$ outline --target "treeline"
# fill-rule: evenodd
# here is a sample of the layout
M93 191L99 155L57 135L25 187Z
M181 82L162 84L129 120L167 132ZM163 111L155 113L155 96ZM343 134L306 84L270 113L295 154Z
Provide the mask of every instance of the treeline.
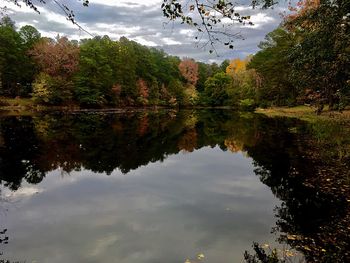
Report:
M291 8L290 14L285 16L281 26L266 36L265 40L261 42L259 46L261 50L251 58L243 75L253 74L249 70L253 70L260 80L252 93L246 97L252 99L260 106L282 105L289 106L304 104L312 104L317 106L319 113L326 104L333 110L342 109L350 103L350 0L300 0L296 8Z
M79 104L80 106L93 107L105 105L120 106L135 106L158 105L181 106L201 104L201 95L204 91L206 80L217 73L225 71L225 62L222 67L214 63L210 65L203 63L198 63L188 58L181 59L177 57L168 55L161 50L146 47L122 37L119 41L113 41L107 36L86 39L79 41L69 40L65 37L57 37L53 39L42 37L34 27L27 25L17 30L13 21L5 16L0 23L0 95L7 97L32 97L38 104L59 105Z
M146 47L122 37L119 41L113 41L107 36L77 41L71 41L64 37L53 39L41 37L39 32L32 26L24 26L17 31L13 22L7 17L3 18L0 25L0 96L20 97L31 97L39 104L59 105L76 104L85 107L94 107L108 105L120 107L125 106L150 106L154 105L177 106L229 106L252 111L255 107L282 106L292 106L304 104L314 104L320 113L326 104L332 109L341 109L350 104L350 2L346 0L301 0L295 8L291 8L290 14L285 16L281 26L266 36L259 46L261 50L253 56L242 59L225 60L219 65L214 63L210 65L187 58L182 59L169 55L158 49Z

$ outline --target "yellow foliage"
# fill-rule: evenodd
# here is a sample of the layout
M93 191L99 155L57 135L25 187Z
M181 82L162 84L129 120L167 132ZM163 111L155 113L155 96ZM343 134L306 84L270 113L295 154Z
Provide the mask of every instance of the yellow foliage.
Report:
M238 152L243 151L244 143L240 141L236 141L236 140L232 138L229 138L225 139L224 143L227 148L228 149L233 153L234 153Z
M238 73L246 70L246 66L248 61L245 59L246 60L242 60L238 58L231 60L229 66L227 66L226 70L226 74L233 76Z

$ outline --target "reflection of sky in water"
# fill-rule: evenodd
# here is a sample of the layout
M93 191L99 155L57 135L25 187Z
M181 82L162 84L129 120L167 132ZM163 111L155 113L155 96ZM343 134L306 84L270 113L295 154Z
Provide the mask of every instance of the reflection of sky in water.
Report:
M253 171L252 161L241 154L224 153L218 148L206 147L192 153L172 155L163 162L151 163L125 175L116 170L109 176L95 174L89 171L74 172L62 177L60 171L51 172L40 185L26 185L11 196L14 203L3 218L9 231L10 243L4 248L4 257L15 260L26 260L26 262L118 262L181 263L199 253L203 253L206 257L203 262L242 262L244 250L250 249L253 241L271 242L276 238L269 233L274 224L273 209L278 203L274 198L269 188L261 183Z

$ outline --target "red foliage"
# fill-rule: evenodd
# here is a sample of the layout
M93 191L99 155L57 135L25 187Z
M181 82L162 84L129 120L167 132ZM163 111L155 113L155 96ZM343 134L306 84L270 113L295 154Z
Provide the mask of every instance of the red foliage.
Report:
M29 52L40 67L42 71L53 77L58 76L62 76L66 78L70 77L78 68L79 60L79 47L70 42L66 37L56 38L56 42L48 39L44 39L35 45L33 49Z
M137 82L138 90L139 88L139 93L140 97L145 98L143 99L147 99L149 96L149 89L147 84L145 80L141 79L140 78Z
M139 122L139 125L137 131L138 135L141 136L145 135L148 131L149 127L149 120L147 116L146 114L146 116L142 116L142 117Z
M195 86L198 80L198 65L194 60L190 59L185 59L181 61L178 67L179 67L180 72L182 75L188 82L189 83Z
M291 13L287 15L283 16L286 23L286 26L290 29L292 29L292 24L290 23L302 17L306 17L309 12L314 10L318 8L320 5L320 0L299 0L296 4L296 6L289 5L289 11L291 11ZM303 23L304 28L305 27L311 27L314 25L307 20Z

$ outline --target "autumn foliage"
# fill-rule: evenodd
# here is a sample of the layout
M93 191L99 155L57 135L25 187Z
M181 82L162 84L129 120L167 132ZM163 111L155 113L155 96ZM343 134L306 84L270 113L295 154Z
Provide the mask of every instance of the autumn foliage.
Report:
M198 65L194 60L186 58L181 61L179 65L179 69L181 74L186 80L188 83L194 86L195 86L198 80Z
M139 91L139 95L144 99L148 99L149 95L149 89L146 81L142 79L139 79L137 83L137 84Z
M287 15L284 16L285 21L286 23L291 22L301 17L307 16L310 11L312 11L316 9L320 6L320 0L299 0L295 6L290 4L288 8L291 13ZM305 28L306 27L310 27L311 25L312 24L304 23Z
M55 41L48 39L43 39L37 43L34 47L30 52L36 62L42 71L43 72L53 77L58 76L64 77L68 77L72 75L78 69L79 61L79 47L71 42L65 37L57 37Z
M231 60L229 65L226 69L226 73L231 76L233 76L238 73L243 71L246 70L246 66L248 61L246 60L248 59L242 60L240 58L236 58L236 59Z

